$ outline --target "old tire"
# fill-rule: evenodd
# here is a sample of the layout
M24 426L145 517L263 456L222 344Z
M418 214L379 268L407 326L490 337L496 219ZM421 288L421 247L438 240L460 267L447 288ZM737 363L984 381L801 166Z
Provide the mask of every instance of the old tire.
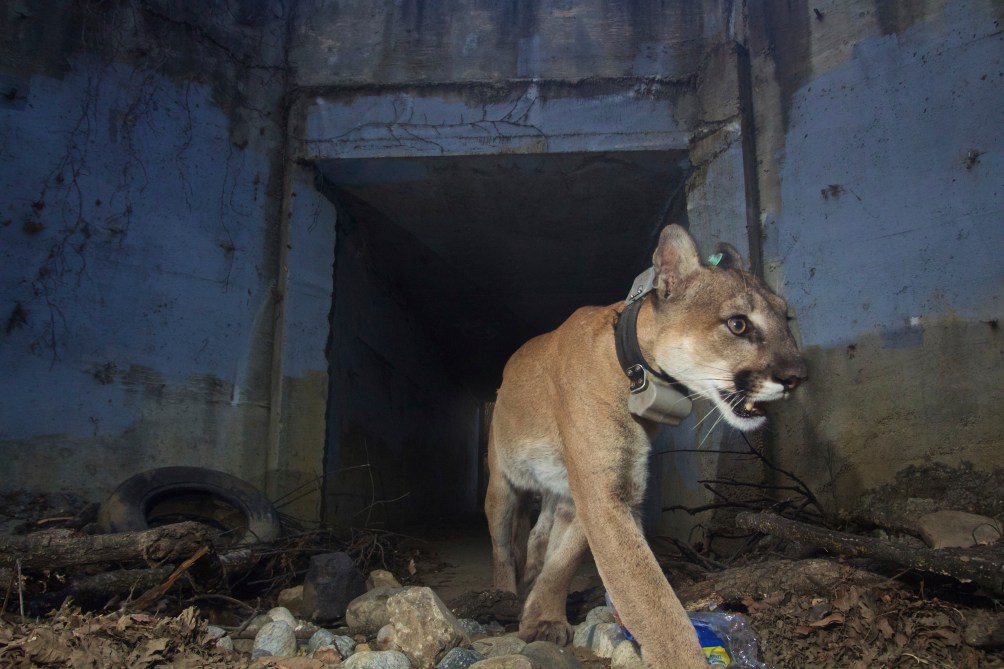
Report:
M280 535L280 524L277 512L271 502L255 487L236 477L220 471L197 467L175 466L150 470L134 475L121 484L100 507L98 524L104 532L122 532L144 530L154 525L180 520L199 520L214 524L223 531L226 543L230 545L241 545L270 542ZM162 511L172 506L171 512Z

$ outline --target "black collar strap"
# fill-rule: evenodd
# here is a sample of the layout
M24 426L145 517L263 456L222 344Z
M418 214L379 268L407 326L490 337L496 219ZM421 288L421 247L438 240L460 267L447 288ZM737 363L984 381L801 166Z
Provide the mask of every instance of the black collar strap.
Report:
M626 301L627 305L620 315L615 325L615 343L618 360L622 369L629 379L631 392L638 392L644 388L646 372L674 386L676 390L685 396L690 394L689 390L675 378L661 371L655 370L647 363L638 343L637 332L637 317L646 296L653 290L654 268L650 268L638 276Z

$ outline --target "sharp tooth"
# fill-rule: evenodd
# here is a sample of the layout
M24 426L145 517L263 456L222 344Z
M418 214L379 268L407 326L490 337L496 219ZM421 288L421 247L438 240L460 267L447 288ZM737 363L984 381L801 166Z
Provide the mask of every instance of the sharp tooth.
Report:
M750 398L747 398L746 402L744 407L747 412L752 411L754 408L754 400Z

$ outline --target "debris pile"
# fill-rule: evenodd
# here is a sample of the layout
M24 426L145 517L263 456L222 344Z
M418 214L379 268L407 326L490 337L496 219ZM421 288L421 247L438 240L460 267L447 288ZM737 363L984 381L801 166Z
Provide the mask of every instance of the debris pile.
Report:
M0 498L9 519L0 538L0 585L5 593L0 625L0 667L188 667L320 669L337 665L355 669L577 668L642 669L639 653L605 606L602 588L572 593L568 619L576 624L573 644L565 649L543 642L525 643L515 635L521 604L514 594L474 591L444 603L422 580L442 565L421 542L374 530L307 532L286 526L283 536L262 544L236 547L217 541L217 528L189 520L135 532L104 534L93 531L94 506L78 500L23 496ZM939 472L927 476L908 469L896 485L863 497L862 507L842 518L812 523L761 510L737 514L735 524L751 529L743 551L727 559L695 544L672 555L656 541L656 553L687 610L739 613L759 641L758 660L733 666L763 669L922 667L1004 668L1004 593L999 475ZM959 479L986 487L978 494L961 493L950 488Z

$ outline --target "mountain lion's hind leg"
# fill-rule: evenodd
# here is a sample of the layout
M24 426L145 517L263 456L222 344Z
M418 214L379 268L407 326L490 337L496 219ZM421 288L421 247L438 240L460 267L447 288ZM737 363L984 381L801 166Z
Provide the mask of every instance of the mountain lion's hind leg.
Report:
M492 541L493 559L493 589L517 593L517 561L524 552L516 549L513 544L516 515L520 511L519 507L522 495L516 490L502 473L493 468L489 478L485 503L485 509Z
M553 524L549 539L543 566L527 598L519 629L519 636L527 641L540 640L550 641L560 645L565 645L572 640L572 630L567 620L566 603L570 583L588 547L587 541L581 525L576 518L574 506L570 499L557 498Z
M550 541L551 541L555 515L558 499L554 494L542 493L540 512L527 541L525 566L520 583L520 594L525 596L531 589L544 564Z

